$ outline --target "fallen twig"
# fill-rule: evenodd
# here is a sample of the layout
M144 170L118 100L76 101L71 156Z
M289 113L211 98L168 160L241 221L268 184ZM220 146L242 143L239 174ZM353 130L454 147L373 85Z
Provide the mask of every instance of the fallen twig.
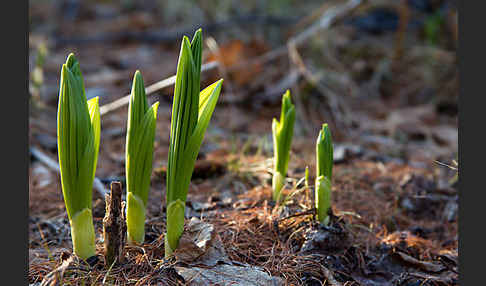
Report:
M74 262L74 257L73 255L68 258L64 260L60 266L56 268L45 276L42 281L40 285L41 286L52 286L63 285L62 280L62 278L66 269Z
M128 94L114 101L104 105L100 107L100 117L115 110L128 104L130 100L130 94ZM150 95L157 91L175 84L176 74L172 76L165 79L155 83L149 86L145 89L146 95ZM219 62L214 61L204 64L201 68L201 72L210 70L214 68L219 66Z
M346 111L345 105L341 104L336 93L331 89L319 82L319 79L308 70L305 65L302 58L298 52L297 47L320 30L329 28L337 19L352 11L361 4L361 0L351 0L342 5L339 5L326 9L318 21L299 34L291 38L287 43L288 50L290 61L296 66L298 70L304 77L308 81L316 87L328 100L331 114L337 124L342 121L343 125L343 130L346 132L350 121L348 117L350 113Z
M297 46L301 44L320 30L329 28L337 19L343 16L353 10L361 4L362 0L351 0L344 4L327 9L326 9L318 21L317 21L312 25L301 33L289 39L288 43L291 45Z
M31 146L29 150L32 155L33 156L44 164L51 169L57 172L58 173L60 173L59 163L52 159L41 151L41 150L34 146ZM103 198L108 192L99 178L95 177L94 179L93 186L99 193Z
M283 218L278 219L277 221L280 222L291 218L300 216L311 215L315 214L316 210L317 209L314 208L301 212L287 216Z
M447 164L436 160L434 162L439 165L447 167L455 171L458 171L458 168Z

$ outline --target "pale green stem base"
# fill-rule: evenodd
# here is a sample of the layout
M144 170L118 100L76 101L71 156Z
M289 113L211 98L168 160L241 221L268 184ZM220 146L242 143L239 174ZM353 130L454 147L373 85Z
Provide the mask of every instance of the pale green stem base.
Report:
M285 179L283 175L280 172L276 171L275 171L272 179L273 199L275 202L279 203L281 200L281 192L283 188Z
M165 258L167 258L171 257L173 253L176 250L171 248L167 239L167 233L166 233L164 241L165 247Z
M321 224L328 225L329 222L328 211L331 206L331 183L328 178L323 176L319 176L316 180L315 189L315 205L317 212L317 219Z
M86 208L81 211L75 214L70 221L71 229L71 233L73 248L75 254L82 259L86 259L96 254L95 245L95 235L91 209Z
M165 237L165 256L166 258L170 257L177 247L179 243L179 240L182 235L184 228L184 221L185 203L179 199L177 199L169 204L167 208L167 231Z
M126 216L127 228L127 235L129 243L138 244L143 244L145 236L145 229L146 208L142 200L132 193L128 191L127 200L127 212Z

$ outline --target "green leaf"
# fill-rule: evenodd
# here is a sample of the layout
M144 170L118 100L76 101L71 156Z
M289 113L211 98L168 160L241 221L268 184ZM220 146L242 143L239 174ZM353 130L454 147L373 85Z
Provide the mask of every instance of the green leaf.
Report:
M322 125L322 129L320 130L316 145L316 186L315 193L317 214L318 220L322 223L327 224L329 219L327 213L331 205L331 187L333 163L333 149L331 133L327 123Z
M287 172L289 157L295 119L295 108L291 101L290 96L290 92L288 89L282 98L282 106L281 110L280 123L274 118L272 128L274 135L274 143L275 151L277 155L275 158L275 169L285 176Z
M147 202L150 183L150 178L152 169L154 141L155 137L157 113L159 102L154 103L150 108L146 97L143 80L140 72L138 70L134 76L130 100L127 126L126 155L127 192L131 192L140 197L145 205Z
M183 37L178 63L172 108L171 127L167 172L167 184L166 201L168 206L167 213L166 256L171 254L177 245L184 226L184 211L187 194L195 162L207 128L216 105L221 89L222 79L200 92L200 76L202 56L202 33L200 28L195 34L190 44L187 37ZM181 214L171 209L176 208Z
M305 188L308 189L309 187L309 168L310 167L306 166L305 171Z
M181 48L179 59L175 85L172 111L169 153L167 176L167 203L179 198L176 196L182 191L179 191L180 187L176 183L180 173L185 171L180 170L179 166L183 160L183 153L188 143L188 138L195 128L198 120L198 112L199 92L198 87L195 82L195 67L190 44L188 38L184 36Z
M291 145L295 120L295 108L291 101L289 89L282 97L282 102L280 122L274 118L272 121L272 129L274 152L274 163L275 167L274 174L279 173L284 179L287 173ZM280 197L280 193L281 189L277 189L283 186L283 184L273 184L274 198Z
M91 209L92 187L96 166L99 147L100 133L100 128L99 107L98 98L94 98L87 102L84 87L83 79L79 65L79 61L71 53L61 70L60 89L57 119L58 147L58 152L61 175L61 181L66 208L70 220L74 214L86 208Z
M62 64L57 119L57 129L58 151L62 190L67 213L70 223L74 252L80 257L85 259L95 254L94 228L91 215L92 201L92 189L97 163L100 140L100 122L99 101L98 96L88 101L85 94L83 79L79 63L72 53L67 58L66 63Z
M95 174L98 157L100 142L101 125L100 114L99 99L98 97L94 97L87 102L89 111L92 130L93 145L91 150L87 151L94 153L91 163L92 172L90 181L94 181Z
M316 163L317 177L322 175L326 177L330 180L332 180L333 158L333 149L331 133L327 123L322 125L322 128L317 139L316 148Z
M181 192L179 198L186 202L187 192L194 167L206 130L208 126L217 102L221 89L223 80L221 79L214 83L201 92L201 99L206 102L200 105L199 115L196 127L189 139L187 147L184 151L183 160L181 165L181 169L184 170L181 180ZM207 97L207 100L204 98Z
M150 108L145 93L145 89L141 73L137 70L134 75L128 113L125 162L126 162L127 197L132 199L127 205L127 229L129 241L139 243L143 243L144 236L145 210L148 198L150 187L150 179L152 171L153 156L157 114L159 102L154 103ZM134 198L140 201L141 205L136 203Z
M197 90L199 93L200 87L200 77L202 62L202 29L198 29L195 33L191 42L191 50L194 62L195 68L195 75L194 73L195 79L195 83L197 86Z

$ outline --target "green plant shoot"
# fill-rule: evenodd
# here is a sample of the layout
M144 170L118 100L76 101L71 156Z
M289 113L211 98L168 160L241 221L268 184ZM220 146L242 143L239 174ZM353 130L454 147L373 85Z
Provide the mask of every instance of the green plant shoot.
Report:
M95 255L95 235L92 217L92 189L98 155L100 140L100 117L98 96L88 101L85 92L82 74L79 63L72 53L67 58L66 63L62 65L57 118L57 128L58 152L63 196L71 228L71 234L74 252L79 258L86 259Z
M291 101L289 89L287 90L282 99L280 122L278 122L276 118L273 119L272 124L273 143L274 151L274 172L272 180L273 200L277 202L281 202L281 191L284 185L285 177L287 173L291 143L292 139L295 119L295 108Z
M305 188L308 189L309 189L309 166L306 166L305 171Z
M142 244L145 236L144 225L145 227L146 207L150 186L150 180L152 169L154 142L156 126L157 112L159 102L154 103L151 107L149 107L145 92L144 82L141 74L137 69L134 76L130 98L128 113L126 144L126 176L127 194L126 198L127 202L126 217L128 241L137 244Z
M184 213L187 194L195 162L206 130L208 126L221 90L222 79L214 83L199 93L202 55L202 33L200 28L195 34L191 43L185 35L182 42L177 69L172 110L170 141L166 181L167 187L166 197L167 207L166 213L167 219L167 230L165 238L165 254L168 258L177 247L184 228Z
M322 125L322 129L320 130L316 145L316 170L315 193L315 203L318 221L323 224L328 225L329 221L328 212L331 206L331 186L333 163L333 149L331 133L330 133L327 123Z

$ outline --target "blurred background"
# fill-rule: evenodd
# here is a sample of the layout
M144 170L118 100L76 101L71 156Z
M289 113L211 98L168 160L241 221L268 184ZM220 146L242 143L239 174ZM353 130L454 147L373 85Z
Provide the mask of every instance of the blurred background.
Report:
M57 161L56 118L60 69L70 52L74 52L79 60L84 77L87 97L99 96L101 106L106 109L102 116L101 147L96 175L105 186L113 179L123 180L127 106L123 104L111 109L104 106L122 98L129 93L134 72L138 69L142 72L146 87L158 83L149 97L150 102L160 101L154 164L154 175L166 166L173 87L164 80L175 74L182 35L192 36L196 28L203 27L204 47L203 63L210 63L202 74L202 88L220 78L224 78L223 91L201 150L202 156L222 157L227 154L254 154L272 158L271 119L280 115L281 95L289 88L297 110L297 116L293 147L295 161L289 172L302 173L306 164L314 164L314 144L322 122L329 123L336 146L336 163L354 156L378 164L391 162L416 168L433 168L449 179L453 173L447 168L437 168L436 160L452 166L457 157L458 73L456 51L458 37L456 8L450 0L306 0L203 0L199 1L125 0L117 1L38 0L29 2L29 87L30 91L29 138L31 157L29 172L31 215L53 216L64 209L58 174L44 163L46 158ZM156 199L161 199L165 180L155 177L154 186Z

